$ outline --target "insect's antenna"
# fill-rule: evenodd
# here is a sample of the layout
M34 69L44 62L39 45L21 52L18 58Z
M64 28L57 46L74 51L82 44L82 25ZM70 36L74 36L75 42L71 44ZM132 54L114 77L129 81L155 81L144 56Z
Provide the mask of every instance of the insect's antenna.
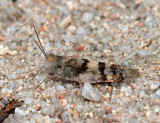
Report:
M33 24L33 27L34 29L39 42L39 45L37 41L35 41L35 42L44 55L47 59L47 56L42 46L40 39L36 30L35 26Z

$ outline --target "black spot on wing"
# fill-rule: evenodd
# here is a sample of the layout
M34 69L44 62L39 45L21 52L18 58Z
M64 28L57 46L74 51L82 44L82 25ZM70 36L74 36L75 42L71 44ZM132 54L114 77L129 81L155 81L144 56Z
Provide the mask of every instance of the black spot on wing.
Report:
M56 56L56 64L57 62L56 66L57 68L61 68L62 64L62 56Z
M79 73L85 72L88 68L87 64L90 62L90 61L86 59L82 59L83 61L83 63L82 63L80 68L78 70Z
M120 81L124 80L124 73L123 75L124 69L122 69L122 66L112 64L110 68L112 73L114 74L112 75L118 75L120 77L118 78L122 80Z
M119 73L119 77L123 80L124 80L123 73Z
M104 74L105 67L105 63L103 62L99 62L98 65L98 69L102 75L103 74Z
M69 59L66 63L67 66L68 64L71 65L75 65L76 63L76 59Z
M106 64L103 62L99 62L98 65L98 69L101 74L101 78L103 81L106 80L106 75L104 73Z
M100 79L104 81L106 80L106 75L105 74L101 74L101 78Z
M118 71L117 65L112 64L110 67L111 71L112 73L113 71L113 75L116 75L117 73L117 69Z

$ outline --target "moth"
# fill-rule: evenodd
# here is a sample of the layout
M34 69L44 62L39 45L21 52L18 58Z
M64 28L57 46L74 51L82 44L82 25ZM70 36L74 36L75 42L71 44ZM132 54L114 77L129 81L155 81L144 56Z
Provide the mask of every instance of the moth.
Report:
M48 53L45 52L44 47L43 49L39 36L33 24L33 26L37 37L38 39L38 43L36 40L35 42L43 54L45 58L45 67L46 71L51 78L65 81L69 81L81 83L92 83L90 84L99 83L107 83L120 82L126 78L136 78L140 75L138 70L123 66L119 65L114 65L116 64L109 65L103 62L93 61L87 60L89 59L84 59L76 58L72 56L64 56L56 55L50 52Z

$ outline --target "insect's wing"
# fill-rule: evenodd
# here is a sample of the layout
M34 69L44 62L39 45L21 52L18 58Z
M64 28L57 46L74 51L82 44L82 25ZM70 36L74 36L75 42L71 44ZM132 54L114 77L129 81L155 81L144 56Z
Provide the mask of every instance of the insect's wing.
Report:
M81 68L83 64L86 59L80 59L72 57L66 57L65 60L65 65L67 66L71 66L77 68ZM88 60L87 59L87 61L88 61Z
M119 65L111 64L113 65L107 66L105 67L104 76L105 80L101 81L98 82L119 82L125 79L131 78L134 79L138 78L140 75L139 71L136 69L134 69L127 67Z
M127 77L136 78L140 76L139 70L138 72L138 69L134 69L129 67L124 67L126 66L111 64L113 65L109 66L109 72L110 70L113 74L114 75L119 75L117 74L121 75L121 73L123 77L126 78L126 77L129 78Z
M136 78L140 76L139 71L136 69L134 69L127 67L119 65L111 64L113 65L106 65L106 64L102 62L90 61L86 59L68 58L70 59L66 59L65 64L65 66L68 66L76 68L76 71L78 71L75 75L81 74L80 75L79 77L85 79L83 80L89 81L93 80L93 83L104 82L119 82L127 78ZM92 76L93 73L93 78ZM86 77L83 77L84 76ZM90 79L87 79L88 78Z

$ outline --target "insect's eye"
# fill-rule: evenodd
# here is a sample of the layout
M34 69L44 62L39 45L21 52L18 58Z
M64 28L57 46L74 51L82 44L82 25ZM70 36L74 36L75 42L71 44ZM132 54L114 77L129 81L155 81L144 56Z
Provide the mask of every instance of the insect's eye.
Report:
M52 62L53 61L53 57L51 56L49 56L48 59L49 62Z

